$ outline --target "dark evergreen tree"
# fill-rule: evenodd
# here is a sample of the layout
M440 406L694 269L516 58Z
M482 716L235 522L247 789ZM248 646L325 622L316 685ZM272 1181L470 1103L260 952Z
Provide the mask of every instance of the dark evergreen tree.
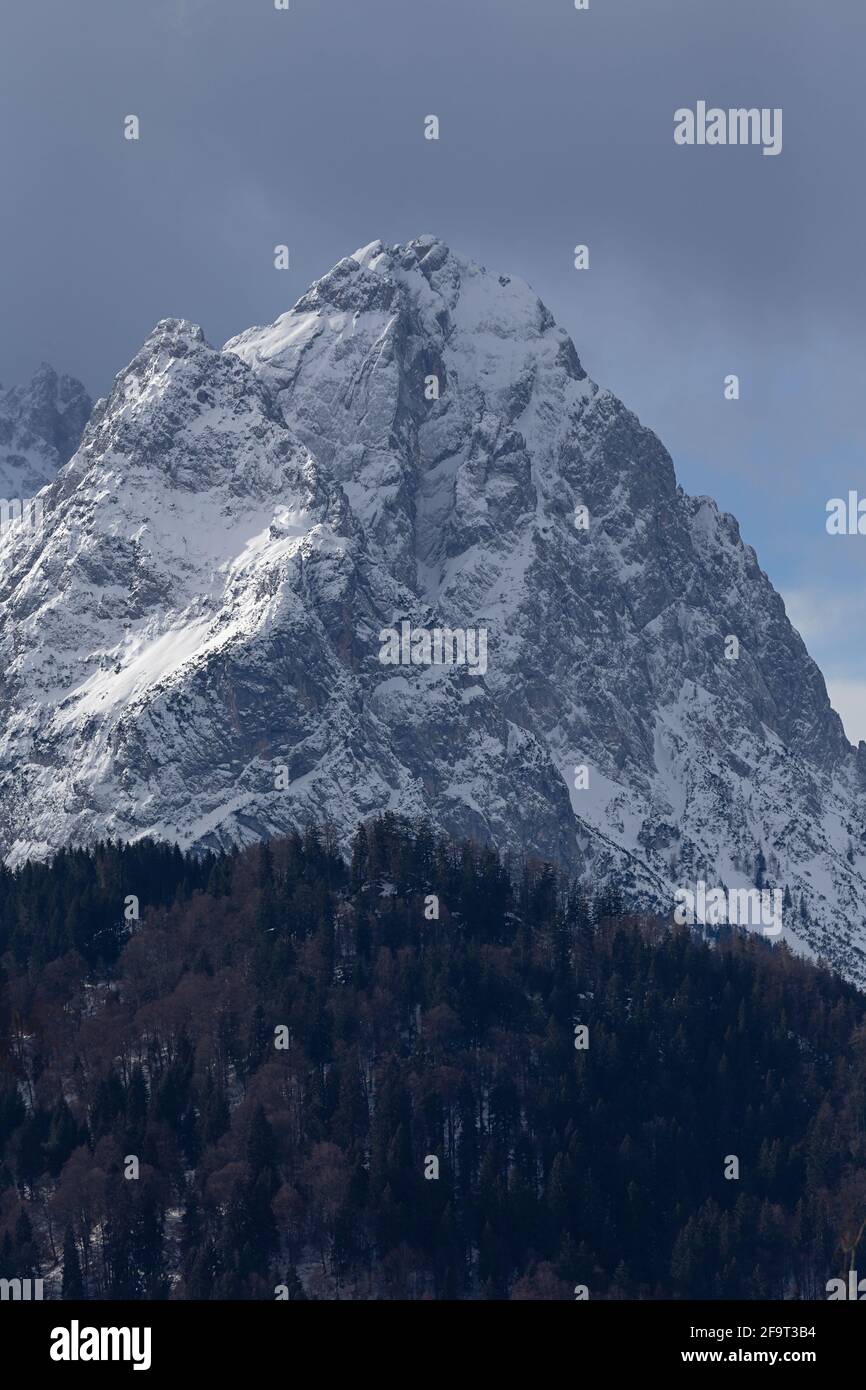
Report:
M65 1300L79 1300L85 1298L85 1291L80 1266L76 1241L71 1227L67 1227L64 1238L63 1249L63 1266L61 1290L61 1297Z

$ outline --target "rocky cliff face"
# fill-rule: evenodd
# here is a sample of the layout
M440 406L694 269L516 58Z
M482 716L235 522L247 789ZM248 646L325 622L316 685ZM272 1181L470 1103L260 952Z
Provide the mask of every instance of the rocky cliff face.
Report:
M11 863L69 841L149 833L201 846L248 840L326 816L346 838L362 816L388 807L516 850L528 849L595 877L615 870L641 900L670 909L676 885L749 885L761 853L768 884L786 890L786 935L866 983L866 745L849 746L818 671L732 517L678 488L668 452L616 398L587 379L571 341L525 284L462 259L432 237L389 249L376 242L340 263L272 326L247 331L216 352L189 323L162 322L92 416L79 451L48 490L42 535L16 531L0 540L0 643L5 734L0 785L0 847ZM487 631L487 667L381 664L382 631L403 624ZM738 659L725 657L730 636L739 639Z

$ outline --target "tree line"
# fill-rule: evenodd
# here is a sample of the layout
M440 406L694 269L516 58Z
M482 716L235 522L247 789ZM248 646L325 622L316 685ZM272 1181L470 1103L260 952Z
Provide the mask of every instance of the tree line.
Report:
M540 862L503 859L494 849L450 840L389 813L359 828L347 863L328 827L316 827L241 851L197 857L151 842L66 851L47 864L0 871L0 1276L45 1278L53 1297L232 1299L571 1299L584 1288L590 1298L824 1298L826 1281L854 1264L866 1212L866 999L833 973L733 929L710 945L691 930L630 913L613 886L592 894ZM138 918L123 910L132 895L141 906Z

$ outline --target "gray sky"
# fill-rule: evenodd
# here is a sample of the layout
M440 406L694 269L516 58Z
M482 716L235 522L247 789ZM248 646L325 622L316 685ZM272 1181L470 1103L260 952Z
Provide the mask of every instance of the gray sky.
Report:
M824 528L826 500L866 486L864 410L863 101L866 7L861 0L598 0L579 13L571 0L292 0L288 13L257 0L0 0L0 175L5 203L0 274L0 381L21 382L43 358L102 394L160 316L184 316L200 323L212 343L280 313L338 258L377 237L396 242L429 231L485 264L527 278L575 340L584 365L660 434L688 491L710 492L737 517L825 673L850 737L866 737L866 536L829 537ZM783 107L783 151L769 159L757 148L683 148L673 143L673 111L702 99L715 106ZM741 400L724 401L722 380L730 372L741 376ZM442 123L439 143L423 140L423 117L434 112ZM123 118L133 112L142 122L139 142L123 140ZM591 270L572 269L573 246L589 243ZM276 243L290 245L292 270L272 268Z

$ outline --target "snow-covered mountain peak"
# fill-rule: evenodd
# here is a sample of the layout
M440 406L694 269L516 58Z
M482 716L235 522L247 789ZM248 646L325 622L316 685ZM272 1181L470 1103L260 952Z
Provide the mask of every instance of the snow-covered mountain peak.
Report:
M523 280L493 273L453 252L436 238L426 237L389 249L377 241L341 261L272 326L249 330L226 343L225 351L241 356L273 392L293 430L340 481L364 526L391 557L402 580L422 587L432 601L441 601L461 556L467 556L483 532L489 539L527 509L535 515L561 494L561 456L565 438L597 395L599 412L609 409L608 399L587 380L570 339Z
M362 816L387 808L425 817L452 832L543 855L597 881L615 870L639 900L669 910L677 885L750 886L758 876L786 893L786 938L866 982L866 746L850 748L817 669L733 517L678 488L668 451L619 400L587 379L571 341L524 282L488 271L426 235L399 247L373 242L340 261L271 326L249 329L217 351L185 320L162 320L94 411L76 455L46 491L43 527L0 537L0 650L4 736L0 745L0 844L11 862L73 840L149 833L200 846L244 841L327 817L346 840ZM486 665L383 664L381 632L404 624L485 631Z
M389 247L377 239L340 261L289 310L268 327L248 330L228 342L226 348L291 374L295 359L321 331L347 339L357 332L359 317L378 313L394 320L393 331L419 324L440 345L454 337L482 336L509 342L539 342L550 334L557 350L565 350L564 366L579 380L584 374L571 342L527 283L514 276L497 274L454 252L436 237L426 236Z
M91 402L82 384L68 375L60 375L44 361L27 384L0 390L0 496L7 498L32 498L49 482L75 451L91 409Z

